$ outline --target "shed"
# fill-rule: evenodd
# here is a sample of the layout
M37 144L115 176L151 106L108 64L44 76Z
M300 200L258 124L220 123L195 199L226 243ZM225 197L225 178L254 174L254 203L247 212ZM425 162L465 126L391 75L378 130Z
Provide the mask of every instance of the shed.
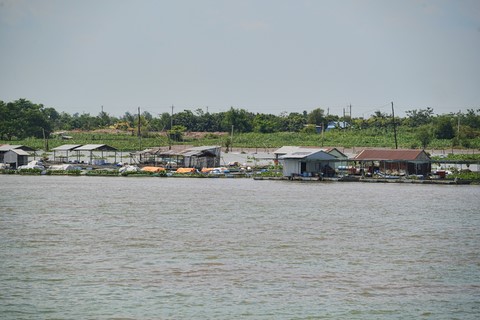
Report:
M177 147L179 146L173 146L169 147L154 147L148 148L144 150L130 153L131 158L133 162L140 164L163 165L165 166L174 162L179 162L183 161L183 157L179 157L180 153L185 150L185 146Z
M170 149L159 147L150 148L139 152L133 153L132 156L140 163L147 164L161 164L168 168L184 167L200 169L204 167L216 167L220 165L221 147L219 146L200 146L198 147L192 147L182 150L176 149Z
M83 145L71 144L65 144L52 149L53 153L53 161L68 162L69 160L69 152L71 152L75 149L80 147ZM60 154L57 158L57 153L61 153Z
M105 164L104 156L104 152L114 152L115 154L115 163L116 161L117 148L112 147L105 144L88 144L76 148L71 151L76 151L77 155L77 161L81 162L80 161L80 158L81 152L89 152L89 163L92 164ZM93 152L101 153L100 154L100 160L96 161L96 163L94 163L93 158Z
M7 164L11 167L15 169L19 167L20 166L28 164L28 161L29 153L25 151L22 149L14 149L7 151L4 155L4 159L3 163Z
M299 175L308 176L329 176L334 174L334 170L333 167L336 160L336 157L321 150L315 149L302 149L280 156L279 159L284 162L283 169L283 176L290 176Z
M274 151L275 157L275 162L277 163L281 156L295 152L304 152L323 151L335 157L337 159L331 163L332 168L336 169L340 166L346 166L349 159L347 155L346 155L336 148L332 147L325 148L317 147L308 147L288 146L284 146Z
M366 169L372 174L378 171L388 174L408 174L425 175L431 171L431 164L429 155L424 150L412 149L365 149L352 159L360 164L361 169Z
M163 148L161 147L156 147L152 148L149 148L142 151L138 151L130 153L131 158L135 160L134 162L144 164L152 164L156 165L157 163L157 155L161 152Z
M24 145L17 145L3 144L5 145L0 145L0 163L5 163L4 159L5 153L11 150L22 150L28 152L35 152L35 149L29 147Z
M183 166L184 159L180 151L171 150L164 148L153 148L153 150L158 149L154 152L149 152L145 154L144 162L145 164L147 160L147 156L150 155L149 163L154 162L156 166L158 164L162 165L168 169L175 169L178 167Z
M187 149L181 153L184 159L184 166L187 167L200 169L204 167L216 167L220 165L221 147L219 146L202 146L200 147L194 147Z

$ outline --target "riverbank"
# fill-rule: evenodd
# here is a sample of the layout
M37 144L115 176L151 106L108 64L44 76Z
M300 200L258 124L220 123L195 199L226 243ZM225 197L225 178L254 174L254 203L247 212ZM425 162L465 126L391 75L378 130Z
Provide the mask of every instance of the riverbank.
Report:
M252 178L255 180L263 180L286 181L309 181L332 182L351 182L374 183L396 183L419 184L427 184L450 185L480 185L480 181L475 180L461 179L414 179L402 178L398 179L374 178L368 178L357 176L351 176L327 178L311 177L265 177L260 176Z
M480 185L480 180L470 179L429 179L409 178L405 177L399 178L376 178L356 176L330 177L304 177L300 176L290 177L281 176L273 174L266 174L260 171L246 172L231 172L224 174L205 174L201 173L183 174L172 172L158 172L154 173L142 171L132 172L120 172L116 169L100 170L65 170L61 171L33 169L21 170L7 170L1 169L0 175L38 176L76 176L99 177L121 177L184 178L198 178L202 179L209 178L244 178L262 181L286 181L309 182L349 182L372 183L390 183L413 184L450 185Z

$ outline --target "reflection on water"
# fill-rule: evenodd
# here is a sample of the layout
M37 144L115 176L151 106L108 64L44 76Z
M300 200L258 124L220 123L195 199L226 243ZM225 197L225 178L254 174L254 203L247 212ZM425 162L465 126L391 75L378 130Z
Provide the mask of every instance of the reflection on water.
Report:
M296 318L368 319L429 318L477 318L480 314L480 217L480 187L422 185L261 181L235 179L50 177L0 176L0 312L5 319L67 318L129 318L140 319L217 318L287 319Z

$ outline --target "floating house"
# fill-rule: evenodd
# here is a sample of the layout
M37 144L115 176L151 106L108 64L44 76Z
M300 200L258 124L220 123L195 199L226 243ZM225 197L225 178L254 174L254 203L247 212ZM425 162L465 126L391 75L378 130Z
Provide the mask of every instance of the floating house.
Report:
M273 152L275 156L274 163L278 163L281 157L295 152L305 152L322 151L335 157L335 161L330 161L329 166L335 170L337 170L339 167L346 166L349 160L347 155L346 155L336 148L332 147L327 148L313 147L284 146L280 148Z
M181 154L184 158L184 166L192 168L200 169L206 167L218 167L220 164L221 150L221 146L203 146L199 147L193 147L186 150Z
M351 160L357 162L360 166L362 172L368 172L372 174L376 172L380 172L385 174L404 175L425 175L431 172L431 161L429 155L424 150L408 149L366 149L363 150Z
M16 164L16 166L23 165L28 163L28 157L30 156L30 152L33 152L35 156L35 149L22 145L12 145L6 144L4 145L0 145L0 163L11 164ZM17 152L11 153L8 152L15 150ZM9 153L7 160L5 157ZM27 161L24 163L22 162ZM25 159L26 156L26 161Z
M7 151L4 155L4 159L3 163L8 164L12 169L16 169L20 166L29 164L28 163L28 158L30 154L22 149L14 149Z
M283 176L299 176L310 177L333 176L335 173L335 162L337 162L337 157L317 148L303 148L295 147L291 152L278 156L279 161L283 162ZM281 149L280 152L284 152Z
M151 148L138 152L130 154L136 163L143 164L148 164L161 165L167 168L173 169L179 167L195 168L200 169L204 167L217 167L220 165L221 153L221 146L202 146L198 147L191 147L183 150L175 149L170 149L167 147L161 147Z

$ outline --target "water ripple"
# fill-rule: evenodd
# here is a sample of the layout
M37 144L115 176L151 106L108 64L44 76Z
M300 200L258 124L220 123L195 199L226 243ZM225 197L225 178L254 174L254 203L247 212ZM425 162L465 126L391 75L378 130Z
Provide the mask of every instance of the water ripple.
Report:
M451 186L341 183L335 184L256 181L245 179L116 179L89 177L32 177L0 176L0 313L4 319L77 318L113 319L243 318L262 319L402 319L406 318L475 319L480 316L480 227L478 186Z

